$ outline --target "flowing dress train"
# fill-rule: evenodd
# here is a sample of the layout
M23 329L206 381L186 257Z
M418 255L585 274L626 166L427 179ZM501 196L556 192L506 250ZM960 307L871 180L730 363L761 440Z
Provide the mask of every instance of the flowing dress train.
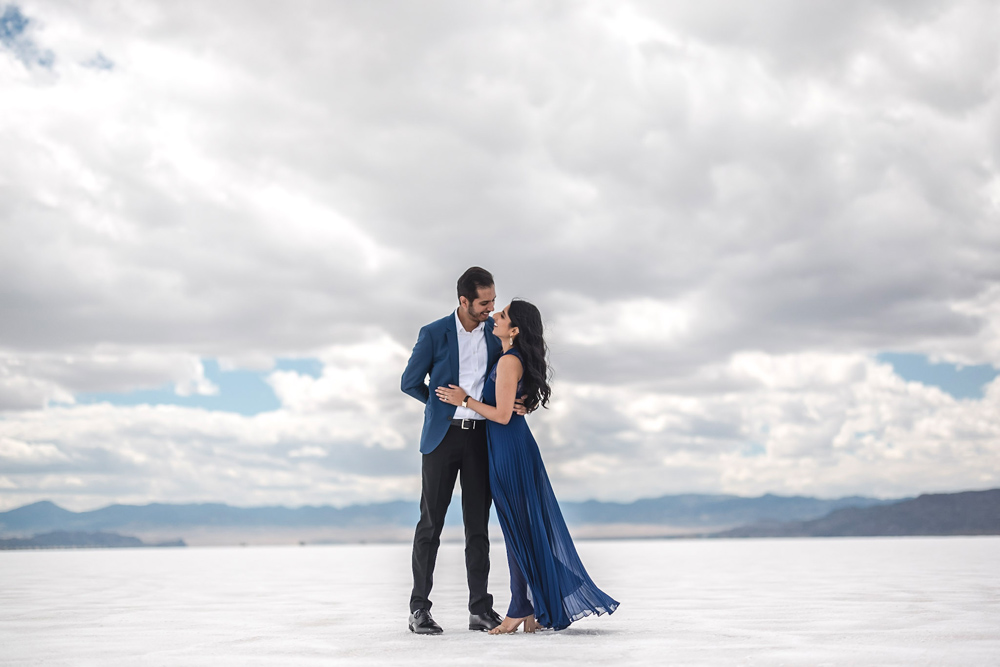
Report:
M537 446L524 417L515 414L506 426L488 420L489 473L492 496L505 540L511 576L511 602L507 615L516 618L533 614L542 626L558 630L587 615L614 612L619 603L599 589L590 578L578 555L556 500ZM496 365L484 385L483 402L496 406ZM504 354L520 355L513 348Z

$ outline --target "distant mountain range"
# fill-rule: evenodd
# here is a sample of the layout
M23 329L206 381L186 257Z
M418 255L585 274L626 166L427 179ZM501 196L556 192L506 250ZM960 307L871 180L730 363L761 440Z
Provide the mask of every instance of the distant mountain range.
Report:
M752 537L918 535L975 535L1000 534L1000 489L887 500L854 496L830 500L814 498L767 495L757 497L687 494L640 500L631 503L565 502L560 506L576 537ZM125 532L147 540L176 542L181 535L188 544L270 544L381 541L409 541L418 517L417 502L400 501L338 508L327 506L294 508L278 507L240 508L218 503L186 504L115 505L87 512L72 512L46 500L0 513L0 539L55 539L38 533L68 532L79 533ZM455 502L448 516L452 539L461 539L459 503Z
M804 521L762 523L714 533L710 537L828 537L851 536L903 536L1000 535L1000 489L947 494L926 494L913 499L880 506L840 509L820 518Z
M147 544L135 537L103 532L90 533L86 532L53 531L49 533L42 534L29 538L14 538L0 539L0 550L44 549L61 548L125 548L148 547L182 547L186 546L182 540L153 544Z
M684 494L637 500L631 503L620 503L592 501L559 503L566 520L569 525L611 524L668 525L678 527L733 526L762 521L779 521L802 520L823 516L834 510L847 507L867 507L896 502L898 500L884 500L867 497L853 496L829 500L799 496L781 496L769 494L757 497L744 497L729 495Z
M0 512L0 534L27 534L35 531L70 530L94 531L111 530L143 531L168 528L213 527L233 528L331 526L346 527L415 524L419 511L415 503L399 501L368 505L356 505L343 508L328 506L292 508L276 507L241 508L219 503L187 504L112 505L104 508L82 512L73 512L48 501L42 501L5 512Z
M0 513L0 535L20 536L43 531L92 531L123 530L131 532L196 527L206 528L321 527L359 528L377 526L414 526L419 518L418 502L399 501L337 508L330 506L240 508L222 504L187 504L113 505L92 511L72 512L47 500ZM708 495L686 494L639 500L628 504L594 501L561 503L563 514L569 525L608 524L664 525L680 528L721 528L763 521L810 520L841 508L880 505L896 501L859 497L850 497L831 500L770 495L750 498L728 495ZM448 517L454 522L461 521L456 501Z

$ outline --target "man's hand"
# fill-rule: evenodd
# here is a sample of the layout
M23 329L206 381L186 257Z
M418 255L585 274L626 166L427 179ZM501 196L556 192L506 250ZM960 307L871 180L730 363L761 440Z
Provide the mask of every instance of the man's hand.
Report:
M527 395L524 395L515 399L514 413L521 416L524 416L528 414L528 410L524 407L524 401L527 397Z

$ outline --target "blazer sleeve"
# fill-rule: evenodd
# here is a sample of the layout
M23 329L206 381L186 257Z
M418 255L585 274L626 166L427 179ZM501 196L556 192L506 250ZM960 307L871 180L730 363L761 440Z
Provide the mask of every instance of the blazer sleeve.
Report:
M429 396L429 389L424 380L430 371L433 364L433 346L427 325L420 330L420 331L406 367L401 378L401 391L415 398L423 403L427 403Z

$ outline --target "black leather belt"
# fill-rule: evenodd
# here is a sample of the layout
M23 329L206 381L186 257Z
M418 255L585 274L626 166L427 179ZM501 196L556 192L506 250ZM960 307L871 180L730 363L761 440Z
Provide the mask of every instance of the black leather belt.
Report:
M452 419L450 424L454 427L459 427L464 430L475 429L477 428L477 424L481 424L486 420L466 419Z

